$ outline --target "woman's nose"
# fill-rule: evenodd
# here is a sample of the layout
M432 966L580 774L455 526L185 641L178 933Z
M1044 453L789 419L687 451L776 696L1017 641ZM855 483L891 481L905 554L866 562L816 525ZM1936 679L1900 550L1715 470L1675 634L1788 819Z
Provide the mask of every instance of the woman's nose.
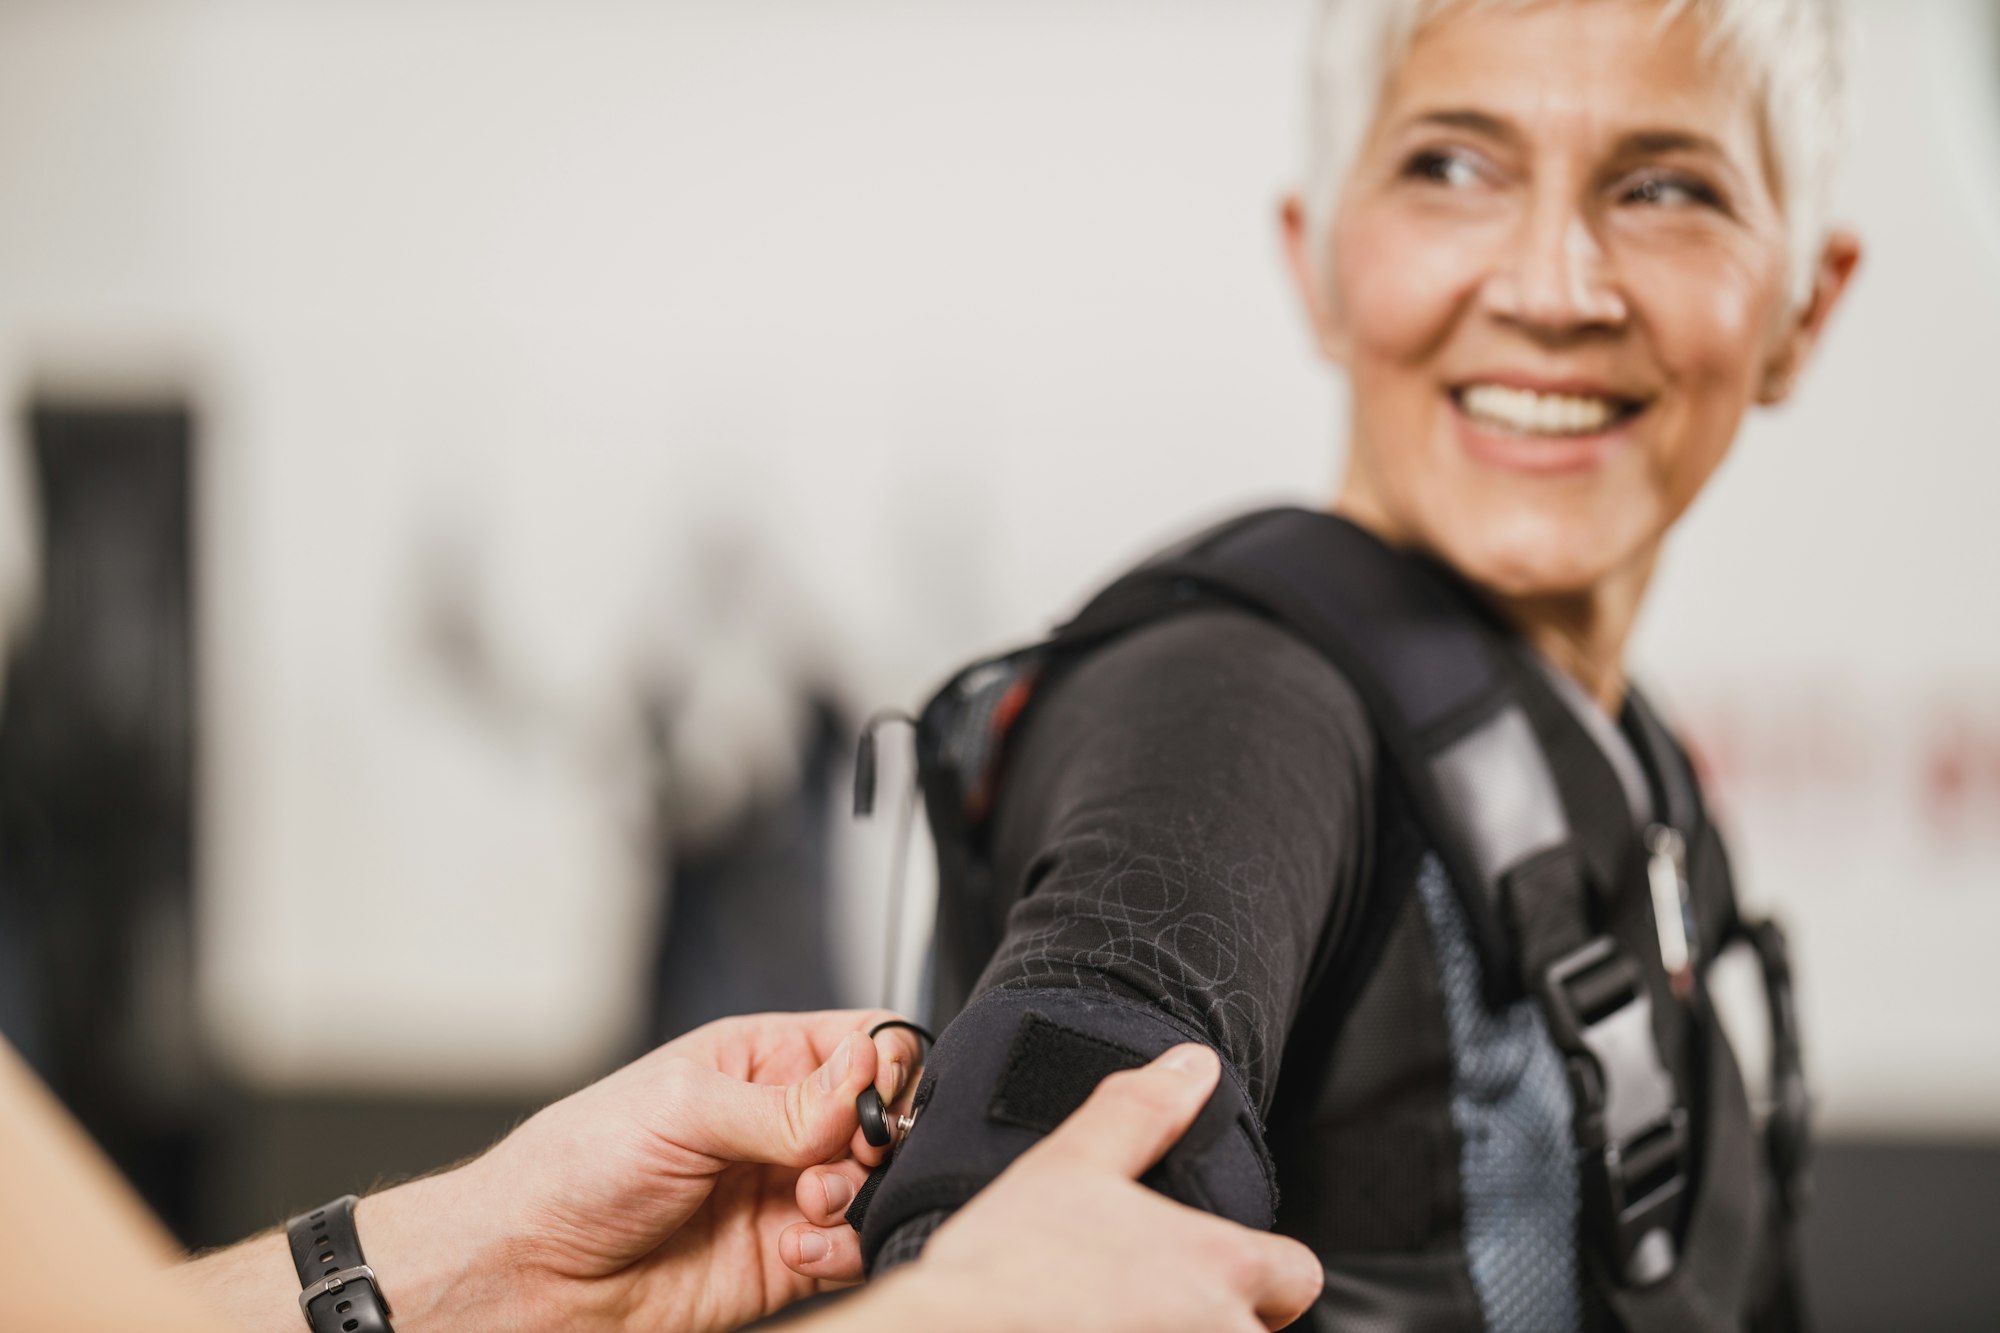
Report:
M1544 207L1525 220L1508 253L1503 256L1482 289L1486 306L1493 314L1538 333L1566 335L1593 329L1612 329L1622 326L1629 314L1624 297L1612 279L1606 254L1584 216L1575 210Z

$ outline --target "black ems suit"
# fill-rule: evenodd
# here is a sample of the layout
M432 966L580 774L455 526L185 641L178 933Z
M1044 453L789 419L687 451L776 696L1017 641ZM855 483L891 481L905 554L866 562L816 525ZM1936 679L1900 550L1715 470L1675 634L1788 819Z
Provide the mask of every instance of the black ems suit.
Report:
M1288 509L1248 515L1154 558L1108 588L1048 642L967 668L930 702L918 724L920 779L941 862L937 982L942 1033L916 1093L914 1126L850 1211L873 1272L915 1256L934 1227L1076 1106L1101 1077L1192 1038L1221 1052L1224 1080L1200 1120L1146 1180L1184 1202L1305 1240L1325 1263L1326 1294L1301 1326L1345 1330L1691 1330L1797 1327L1789 1226L1803 1178L1805 1109L1781 938L1738 919L1727 864L1686 759L1635 692L1616 726L1486 612L1447 570L1390 548L1333 514ZM1757 949L1773 999L1774 1111L1760 1131L1703 982L1710 959L1738 941Z

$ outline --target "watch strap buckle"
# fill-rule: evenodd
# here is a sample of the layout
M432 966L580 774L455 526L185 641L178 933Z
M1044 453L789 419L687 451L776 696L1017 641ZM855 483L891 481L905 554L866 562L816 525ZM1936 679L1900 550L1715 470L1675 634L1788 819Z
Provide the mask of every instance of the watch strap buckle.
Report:
M393 1314L374 1271L371 1266L363 1264L332 1273L303 1289L299 1297L299 1304L309 1326L315 1329L319 1327L313 1315L312 1304L321 1298L336 1295L354 1283L364 1282L370 1287L383 1315L388 1317Z

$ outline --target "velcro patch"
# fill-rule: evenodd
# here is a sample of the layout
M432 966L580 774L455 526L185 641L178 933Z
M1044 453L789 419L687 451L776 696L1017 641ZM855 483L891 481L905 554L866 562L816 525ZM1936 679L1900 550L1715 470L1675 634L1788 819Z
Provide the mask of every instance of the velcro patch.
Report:
M1021 1018L1004 1069L986 1113L991 1120L1043 1133L1051 1131L1078 1109L1102 1079L1113 1073L1146 1065L1148 1057L1128 1047L1060 1024L1032 1010Z

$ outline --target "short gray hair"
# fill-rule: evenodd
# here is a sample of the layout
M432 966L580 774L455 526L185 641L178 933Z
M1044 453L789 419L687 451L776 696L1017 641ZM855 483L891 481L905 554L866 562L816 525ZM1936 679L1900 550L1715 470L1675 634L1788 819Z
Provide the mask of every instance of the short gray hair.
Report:
M1792 296L1801 303L1810 294L1817 258L1828 229L1834 179L1845 136L1845 23L1837 0L1663 0L1662 24L1691 9L1707 23L1713 48L1733 55L1752 78L1761 103L1767 143L1777 167L1779 198L1787 224ZM1324 254L1341 190L1391 74L1423 27L1459 10L1585 2L1581 0L1322 0L1313 40L1306 206L1316 254Z

